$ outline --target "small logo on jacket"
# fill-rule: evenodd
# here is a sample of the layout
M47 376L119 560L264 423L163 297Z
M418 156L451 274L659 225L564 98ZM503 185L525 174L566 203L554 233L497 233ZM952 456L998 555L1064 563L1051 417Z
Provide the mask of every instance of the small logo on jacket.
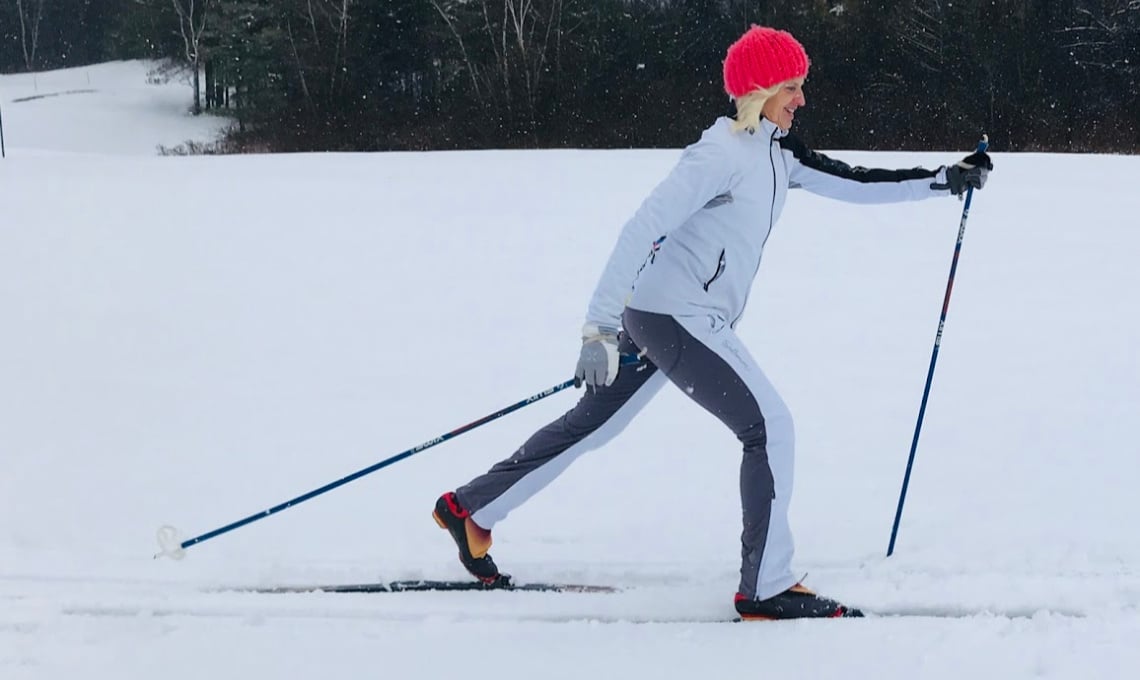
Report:
M634 279L634 286L637 279L646 266L654 263L656 256L660 249L661 245L666 239L666 235L662 235L652 243L650 252L635 274Z

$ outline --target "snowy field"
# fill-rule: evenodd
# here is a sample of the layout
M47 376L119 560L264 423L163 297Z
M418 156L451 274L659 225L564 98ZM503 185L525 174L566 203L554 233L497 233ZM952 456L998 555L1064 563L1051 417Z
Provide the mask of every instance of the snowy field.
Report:
M72 69L24 74L0 75L0 110L3 114L7 148L27 151L127 155L155 155L158 146L174 147L188 141L211 141L227 124L226 119L209 115L194 118L188 115L193 92L188 73L163 69L151 62L125 61Z
M344 476L569 378L585 304L621 224L676 160L677 151L565 151L157 157L154 146L211 137L222 121L188 118L185 85L146 85L146 66L137 63L0 79L8 157L0 166L0 673L2 680L375 677L612 678L1133 678L1140 674L1140 464L1134 418L1140 405L1137 157L1001 154L1002 140L993 139L996 170L973 206L896 555L884 558L962 209L957 200L858 208L795 192L772 238L740 332L796 414L799 447L793 516L799 569L812 588L880 614L863 620L729 624L739 562L738 444L718 423L668 387L617 442L586 457L496 529L494 556L517 579L618 585L619 594L447 593L361 595L240 593L232 587L464 577L452 544L429 517L435 499L507 455L529 434L574 403L564 392L293 509L192 547L184 561L154 560L156 528L169 522L193 537ZM975 141L964 138L961 149L937 153L833 153L848 162L897 168L956 161ZM91 92L15 101L57 89Z

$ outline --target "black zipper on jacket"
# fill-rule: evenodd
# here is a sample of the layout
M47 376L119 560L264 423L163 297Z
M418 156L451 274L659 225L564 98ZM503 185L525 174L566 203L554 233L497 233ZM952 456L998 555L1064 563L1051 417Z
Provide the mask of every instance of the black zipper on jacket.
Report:
M719 256L717 266L715 272L712 277L703 284L703 289L707 292L712 283L716 281L723 273L726 267L726 250L722 249Z
M774 228L774 209L777 190L775 162L772 156L772 150L771 146L775 139L777 133L775 130L770 139L769 158L772 168L772 198L770 207L769 230L765 237L764 241L761 248L761 254L768 238ZM759 261L758 259L757 272L759 268Z
M750 297L751 287L760 266L764 247L774 228L774 211L777 188L775 162L772 155L772 143L774 142L779 129L778 127L770 136L768 153L772 171L772 195L770 207L769 226L769 230L761 246L761 253L757 260L756 266L754 270L753 278L750 282L740 314L730 323L730 328L734 328L736 324L740 319Z

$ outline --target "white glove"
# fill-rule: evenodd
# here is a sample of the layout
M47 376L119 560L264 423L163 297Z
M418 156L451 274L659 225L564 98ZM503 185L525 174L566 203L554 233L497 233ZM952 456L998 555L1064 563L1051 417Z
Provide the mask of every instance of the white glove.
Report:
M614 382L619 369L618 332L616 328L587 322L582 329L582 346L574 377L575 387L579 387L583 384L596 388L601 385L608 386Z

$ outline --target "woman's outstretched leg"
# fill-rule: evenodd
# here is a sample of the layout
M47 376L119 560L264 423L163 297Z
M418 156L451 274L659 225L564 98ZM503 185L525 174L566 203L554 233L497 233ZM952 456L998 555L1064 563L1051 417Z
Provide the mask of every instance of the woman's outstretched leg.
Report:
M587 389L573 409L536 432L508 458L496 464L486 473L438 499L433 514L438 524L449 531L459 548L460 560L473 575L485 581L494 581L500 573L488 553L491 543L491 529L512 511L551 482L582 454L603 445L623 430L666 381L647 358L637 363L623 366L611 385ZM639 349L624 335L619 347L622 355L637 355Z

